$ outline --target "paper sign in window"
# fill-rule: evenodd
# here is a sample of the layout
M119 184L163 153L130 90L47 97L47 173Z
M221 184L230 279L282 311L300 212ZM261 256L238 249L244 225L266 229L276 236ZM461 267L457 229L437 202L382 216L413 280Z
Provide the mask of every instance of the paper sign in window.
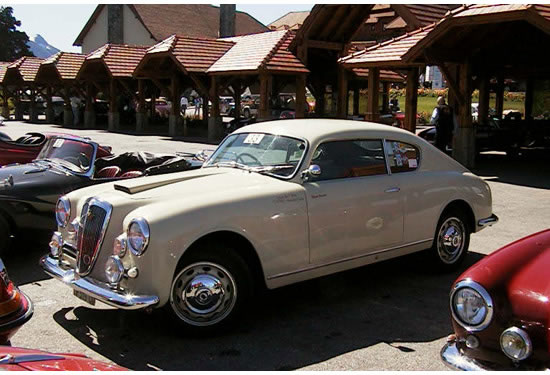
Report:
M264 136L264 134L254 134L252 133L247 136L243 142L245 144L260 144Z
M58 148L62 146L64 142L64 139L57 139L54 143L52 147L54 148Z

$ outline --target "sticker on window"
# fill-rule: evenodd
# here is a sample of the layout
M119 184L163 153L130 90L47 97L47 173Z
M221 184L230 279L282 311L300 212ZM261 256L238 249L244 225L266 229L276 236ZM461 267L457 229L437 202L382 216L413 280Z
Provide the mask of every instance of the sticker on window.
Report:
M252 133L248 135L243 142L245 144L260 144L264 136L264 134L256 134Z
M417 168L417 160L415 159L410 159L409 158L408 163L409 168Z
M54 148L58 148L62 146L64 142L64 139L57 139L54 143L52 147Z

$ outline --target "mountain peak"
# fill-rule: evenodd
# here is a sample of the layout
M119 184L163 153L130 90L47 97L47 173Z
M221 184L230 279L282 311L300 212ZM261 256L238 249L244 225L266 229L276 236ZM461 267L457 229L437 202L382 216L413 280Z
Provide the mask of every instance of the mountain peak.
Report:
M40 34L36 34L36 35L29 39L28 45L30 49L36 57L47 58L54 54L58 53L60 50L54 47L47 43L47 42Z

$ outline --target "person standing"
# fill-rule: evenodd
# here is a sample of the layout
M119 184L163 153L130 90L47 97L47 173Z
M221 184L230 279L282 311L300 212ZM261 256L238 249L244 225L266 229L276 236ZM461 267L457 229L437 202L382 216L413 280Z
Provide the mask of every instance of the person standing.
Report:
M194 117L196 118L200 118L201 101L202 101L200 97L196 97L195 100L195 108Z
M186 112L189 102L186 96L182 96L180 102L181 109L181 113L185 119L186 116Z
M442 151L446 152L447 145L451 144L455 122L454 114L452 108L446 104L444 96L439 96L437 100L437 104L432 114L430 123L435 126L436 130L435 142L435 146Z

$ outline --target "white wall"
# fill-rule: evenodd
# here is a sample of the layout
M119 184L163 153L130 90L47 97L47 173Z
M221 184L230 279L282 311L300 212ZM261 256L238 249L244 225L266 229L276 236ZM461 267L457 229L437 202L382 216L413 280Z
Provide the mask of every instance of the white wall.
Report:
M87 54L93 51L103 45L107 42L108 29L107 14L107 8L108 7L104 6L99 16L83 40L82 45L82 53Z

